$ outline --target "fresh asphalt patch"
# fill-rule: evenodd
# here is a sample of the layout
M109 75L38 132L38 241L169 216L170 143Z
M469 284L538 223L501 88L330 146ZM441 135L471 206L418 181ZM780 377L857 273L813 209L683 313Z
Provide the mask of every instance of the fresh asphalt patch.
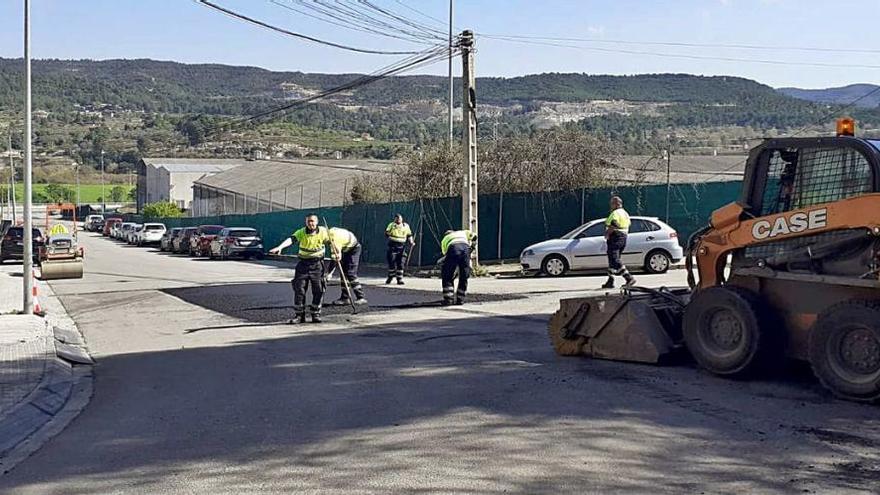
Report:
M293 306L293 294L290 282L266 282L163 289L163 292L195 305L239 319L251 322L269 324L285 322L294 317ZM435 291L416 290L397 287L365 286L366 298L370 301L368 305L357 306L357 313L361 313L427 307L440 307L442 298L439 290ZM335 284L329 286L325 294L322 314L331 318L337 315L350 315L352 311L351 305L335 306L330 303L340 297L341 286ZM525 296L509 294L469 294L467 300L468 305L487 302L521 299ZM311 293L307 292L306 303L311 301Z

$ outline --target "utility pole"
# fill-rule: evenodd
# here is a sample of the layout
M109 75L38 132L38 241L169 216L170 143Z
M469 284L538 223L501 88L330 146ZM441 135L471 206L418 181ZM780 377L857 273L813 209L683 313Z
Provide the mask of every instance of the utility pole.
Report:
M24 136L25 168L23 178L24 186L23 265L22 275L23 283L23 304L22 313L26 315L33 314L33 291L34 287L33 266L33 229L32 206L32 99L31 84L32 76L31 71L30 34L30 0L24 0L24 48L25 70L25 127Z
M462 85L463 89L462 102L464 131L463 136L463 171L464 181L462 193L462 227L478 235L478 193L477 144L476 95L474 65L473 35L471 31L465 30L461 35L462 61L463 65L462 78ZM477 262L477 255L475 251L472 255Z
M79 178L80 166L78 162L74 162L75 169L76 187L76 206L78 210L80 203L80 183Z
M450 0L449 5L449 31L448 46L449 50L448 71L448 130L448 137L449 149L452 150L453 144L453 131L454 127L453 118L454 85L453 72L453 59L452 55L453 45L453 32L454 10L454 0Z
M104 158L105 152L102 148L101 153L100 163L101 167L101 188L102 214L106 213L106 205L105 182L105 173Z

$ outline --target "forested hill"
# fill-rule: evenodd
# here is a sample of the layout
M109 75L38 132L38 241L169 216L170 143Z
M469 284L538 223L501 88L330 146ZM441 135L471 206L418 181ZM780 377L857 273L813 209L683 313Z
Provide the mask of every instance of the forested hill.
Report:
M311 74L299 72L274 72L258 68L203 64L196 65L149 60L110 60L102 61L39 60L34 63L35 107L51 111L71 109L76 105L110 104L126 109L177 113L248 114L277 103L280 98L295 98L349 82L361 76L357 74ZM759 104L771 109L786 105L807 105L754 81L733 77L705 77L681 74L658 74L627 76L613 76L550 73L511 78L480 78L477 82L479 101L484 104L501 105L539 101L571 102L608 99L637 101L752 106ZM383 106L429 100L442 101L447 93L446 78L433 76L402 76L383 80L337 97L336 101ZM0 106L19 104L22 59L0 59Z

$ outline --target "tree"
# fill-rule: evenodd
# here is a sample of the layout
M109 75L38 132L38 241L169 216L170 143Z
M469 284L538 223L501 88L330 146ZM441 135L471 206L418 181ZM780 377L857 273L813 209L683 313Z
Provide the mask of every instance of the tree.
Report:
M157 202L144 205L142 212L143 216L149 218L177 218L182 216L182 212L174 203L162 201L164 202Z
M71 200L75 195L72 187L59 184L48 184L40 195L42 200L45 202L54 203L58 203Z
M125 198L126 192L125 187L118 185L112 188L110 194L111 201L115 203L121 202Z

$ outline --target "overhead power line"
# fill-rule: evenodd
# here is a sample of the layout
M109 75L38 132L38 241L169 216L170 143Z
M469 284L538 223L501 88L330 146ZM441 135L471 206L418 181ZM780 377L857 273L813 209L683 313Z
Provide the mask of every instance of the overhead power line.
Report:
M559 47L591 51L637 55L643 55L670 58L732 62L743 63L754 63L785 66L803 66L837 68L880 69L880 65L809 62L800 62L777 60L714 56L707 56L688 54L655 52L647 51L605 48L601 47L592 47L559 43L515 38L483 34L484 38L517 43Z
M207 0L195 0L200 4L225 14L236 19L240 20L289 36L308 41L345 50L359 53L385 55L405 55L416 54L419 52L411 51L389 51L364 49L332 42L320 39L278 27L234 11Z
M880 49L844 48L836 48L783 45L763 45L728 43L705 43L683 42L648 41L594 38L539 36L487 33L475 33L478 35L487 37L510 38L525 40L560 42L574 42L610 44L656 46L700 48L717 48L770 51L793 51L839 53L880 54Z
M217 126L205 134L212 135L225 130L230 130L235 127L286 111L303 106L321 99L373 83L388 77L429 65L452 56L459 52L455 48L451 53L447 46L439 45L430 49L405 58L366 75L361 76L349 82L294 101L290 103L270 109Z

